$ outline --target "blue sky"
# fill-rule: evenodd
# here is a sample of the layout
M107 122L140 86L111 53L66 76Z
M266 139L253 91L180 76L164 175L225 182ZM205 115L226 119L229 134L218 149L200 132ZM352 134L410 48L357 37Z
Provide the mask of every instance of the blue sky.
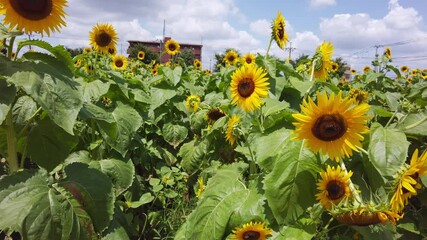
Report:
M289 39L295 49L291 58L304 54L311 55L322 41L331 41L335 47L334 57L341 57L355 69L360 70L372 61L375 53L374 45L384 45L392 43L402 43L397 45L391 45L394 66L407 65L411 68L427 68L427 0L262 0L212 0L208 1L198 0L125 0L121 1L105 0L73 0L68 3L67 14L67 26L50 37L44 39L55 44L62 44L68 47L84 47L88 45L89 32L95 23L109 22L117 29L120 42L118 47L119 53L126 54L127 40L152 40L161 39L164 19L166 23L166 35L185 43L203 43L202 60L204 68L209 68L215 53L222 52L229 47L237 49L242 55L248 52L264 54L268 45L271 22L280 9L286 20ZM270 53L284 60L289 53L273 45ZM385 46L381 46L377 49L381 54Z

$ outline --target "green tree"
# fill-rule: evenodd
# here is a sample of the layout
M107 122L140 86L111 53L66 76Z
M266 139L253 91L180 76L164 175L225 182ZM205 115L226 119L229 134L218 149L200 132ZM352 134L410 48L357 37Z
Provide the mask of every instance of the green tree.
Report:
M142 61L147 64L151 63L153 61L159 61L159 54L146 47L145 45L138 43L140 44L136 44L128 49L129 57L130 58L137 58L138 54L139 51L143 51L145 54L145 56L143 60Z
M83 48L66 48L66 50L70 53L71 57L74 57L78 55L83 53Z
M338 65L338 69L336 73L341 77L344 73L346 70L345 66L349 65L340 57L338 57L333 60L333 61L337 63Z
M195 61L195 56L192 50L190 49L184 49L180 52L179 57L183 59L184 63L188 66L189 66L193 65L194 59Z

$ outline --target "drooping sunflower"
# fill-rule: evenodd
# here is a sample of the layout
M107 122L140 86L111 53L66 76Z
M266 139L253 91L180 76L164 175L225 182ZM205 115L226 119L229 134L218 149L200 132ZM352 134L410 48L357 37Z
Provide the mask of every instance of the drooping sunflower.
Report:
M105 23L100 23L102 24L97 24L93 27L89 37L90 43L96 51L99 51L103 53L108 54L109 49L115 49L117 44L118 39L116 30L115 29L111 24Z
M199 59L195 59L193 63L193 64L195 68L195 69L200 70L202 66L202 64L200 60Z
M427 174L427 151L425 151L418 157L418 149L416 149L413 154L409 165L401 172L397 178L393 196L390 201L391 210L396 213L401 213L406 205L407 205L410 198L417 195L417 190L422 188L419 182L421 177Z
M233 50L229 50L225 55L224 59L228 66L229 65L235 65L238 61L239 56L238 56L237 52Z
M324 41L317 49L315 55L314 55L312 64L314 64L314 77L321 81L326 81L328 76L328 71L332 69L332 63L331 59L334 49L334 48L331 42L328 42Z
M384 55L389 59L393 58L392 57L391 49L388 47L386 49L385 47Z
M242 228L237 228L233 230L234 236L232 236L232 239L241 240L266 240L267 236L272 234L272 230L264 226L264 223L260 222L252 222L251 220L251 222L244 224Z
M373 225L378 224L383 224L389 221L393 224L396 224L396 221L401 220L402 216L391 211L387 209L383 210L372 209L368 206L364 206L359 209L355 209L350 211L344 212L334 215L334 218L338 220L340 223L348 225L365 226Z
M293 131L296 136L292 139L306 139L305 143L312 151L316 153L320 151L325 154L328 154L331 159L338 161L344 156L348 157L352 156L352 151L358 151L357 147L361 147L361 142L364 138L361 134L367 133L369 130L365 123L370 117L365 115L368 111L370 107L368 104L364 103L357 105L354 104L354 100L348 97L342 98L341 90L336 96L333 92L328 99L326 92L321 93L317 92L317 104L315 104L309 96L308 101L304 100L301 109L302 113L292 115L298 121L293 123L297 128Z
M317 188L320 192L316 195L316 199L319 200L322 206L327 209L331 209L333 205L338 205L343 199L347 199L351 196L351 192L349 186L349 180L353 173L350 171L347 173L338 166L335 168L328 165L326 171L323 171L320 173L321 177L317 184Z
M127 60L125 56L121 55L114 55L112 59L112 65L113 69L118 70L123 70L127 68Z
M339 67L337 63L335 62L331 62L331 70L332 72L336 72L337 71Z
M137 57L139 60L143 60L145 57L145 52L143 51L139 51L137 55Z
M276 42L278 46L282 49L284 48L288 40L288 35L286 32L285 28L286 26L285 19L279 10L276 17L273 21L272 26L272 36L273 38Z
M61 27L66 25L64 18L65 14L64 9L67 5L67 0L39 0L35 1L11 0L2 0L1 3L3 7L2 11L4 15L3 23L11 28L15 27L26 34L30 34L34 32L43 35L45 32L49 37L51 32L59 31Z
M234 131L235 126L240 122L240 116L237 115L233 115L229 120L227 125L226 136L226 140L231 144L229 145L234 145L235 141L236 141L236 137Z
M170 39L166 41L165 45L165 49L168 54L173 56L174 55L178 54L180 51L180 46L178 42L172 39Z
M266 78L267 72L261 67L257 67L253 64L249 65L245 64L239 68L234 71L231 77L232 80L230 86L232 100L232 104L237 103L237 105L245 110L246 112L254 110L260 107L262 102L262 98L268 97L269 84L267 76Z
M401 72L405 72L404 73L408 72L409 68L409 67L405 65L400 68Z
M349 93L350 97L350 98L354 99L357 104L359 104L367 101L368 99L368 92L360 89L354 88L352 88Z
M211 124L215 123L218 119L223 117L226 116L226 115L223 110L217 107L213 107L215 108L210 109L206 115L206 119L210 122L208 123Z
M363 68L363 72L366 74L370 72L371 70L370 66L366 66Z
M255 55L251 53L248 53L242 57L242 62L245 64L254 64L255 62Z
M195 112L198 110L198 107L200 103L200 97L194 94L191 94L191 95L187 97L185 104L186 108Z

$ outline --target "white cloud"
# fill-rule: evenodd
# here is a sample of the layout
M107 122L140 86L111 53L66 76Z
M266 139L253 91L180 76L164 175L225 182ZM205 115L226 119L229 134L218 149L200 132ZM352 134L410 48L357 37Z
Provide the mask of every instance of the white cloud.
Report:
M269 21L265 19L259 19L255 21L250 23L250 29L251 31L260 35L266 36L270 36L271 34L271 21Z
M321 41L313 32L307 31L305 32L297 32L295 38L292 39L292 47L296 48L295 49L295 52L300 55L304 54L309 55L313 54L315 51L317 46L320 45Z
M336 5L336 0L310 0L310 5L313 7L320 7Z

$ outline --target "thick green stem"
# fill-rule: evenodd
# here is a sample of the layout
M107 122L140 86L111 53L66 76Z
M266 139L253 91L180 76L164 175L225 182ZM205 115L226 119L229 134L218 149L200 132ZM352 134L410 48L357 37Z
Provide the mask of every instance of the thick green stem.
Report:
M362 201L361 197L359 193L356 189L350 178L349 180L349 187L352 195L356 202L357 201L358 203L362 203ZM346 176L348 173L348 172L344 163L341 159L340 162L341 169L345 172Z
M267 48L267 50L265 56L266 60L268 58L268 54L272 44L273 40L273 39L271 36L269 44Z
M9 59L12 59L13 46L14 44L15 37L11 37L9 41L8 50L7 54Z
M19 170L18 158L17 157L16 144L17 144L13 121L12 112L12 110L10 110L6 118L6 122L7 142L7 160L9 168L9 172L11 173L15 172Z
M419 120L419 121L412 124L404 128L403 131L405 131L416 127L427 121L427 117L422 118L424 119Z
M311 72L310 81L312 81L314 76L315 66L317 59L314 59L312 63L312 68Z

